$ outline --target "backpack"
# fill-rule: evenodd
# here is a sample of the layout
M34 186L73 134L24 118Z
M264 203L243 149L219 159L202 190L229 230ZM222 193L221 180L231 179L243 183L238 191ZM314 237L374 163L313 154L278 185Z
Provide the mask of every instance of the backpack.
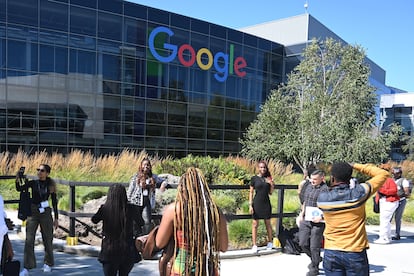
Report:
M396 180L395 181L398 187L398 189L397 193L400 198L403 198L407 196L405 193L404 189L402 185L403 181L406 180L409 182L409 188L408 186L409 194L411 194L413 186L413 185L412 181L405 178L400 178Z
M299 244L299 239L298 235L299 230L298 226L293 228L289 229L284 228L278 236L282 249L282 252L288 254L299 255L303 252Z

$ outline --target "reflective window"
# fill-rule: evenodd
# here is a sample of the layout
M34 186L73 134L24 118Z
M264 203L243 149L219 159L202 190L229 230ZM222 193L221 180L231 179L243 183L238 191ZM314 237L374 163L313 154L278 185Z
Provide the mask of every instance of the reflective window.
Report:
M169 12L152 8L149 7L148 10L148 20L153 22L160 23L167 25L169 25Z
M168 128L168 136L171 137L186 138L187 136L187 128L184 127L170 126ZM183 143L184 140L171 139L169 145L167 146L174 146L171 148L185 148L185 143Z
M149 123L154 123L163 124L165 123L167 118L166 117L167 111L165 102L159 101L147 100L146 111L146 122Z
M142 45L146 45L146 36L147 38L146 29L146 23L145 21L133 19L125 17L124 20L124 41L135 44Z
M68 31L68 5L54 2L47 0L41 0L40 5L40 27L43 28L59 30L64 31Z
M194 32L196 32L206 34L208 35L209 33L209 23L196 19L191 19L191 27L190 29Z
M50 44L54 44L67 46L68 44L68 35L67 33L51 31L49 30L40 30L39 33L39 42L41 43Z
M37 42L38 38L38 32L37 28L28 27L21 25L10 25L12 24L8 25L8 30L7 34L8 38L10 38L27 41L28 42Z
M96 8L96 1L98 0L70 0L70 2L72 5L76 5L83 6L91 8Z
M50 46L46 45L40 45L40 61L39 72L54 72L63 74L67 74L68 57L67 48Z
M6 21L6 0L0 0L0 21Z
M121 41L122 34L121 29L122 31L122 17L120 16L102 12L98 12L98 36L102 38L104 38Z
M0 68L2 68L6 66L6 41L4 39L0 39Z
M95 36L96 34L96 11L77 7L71 6L70 13L70 31L76 33L90 35Z
M37 71L38 67L38 48L37 44L28 43L19 41L8 40L8 68L13 69L25 70L32 71Z
M38 26L38 1L28 0L11 1L9 0L7 4L8 21L11 23L22 24L34 26Z
M172 102L168 103L168 124L171 125L179 125L183 126L187 125L187 106L186 104L176 103L170 103Z
M174 26L179 28L186 29L190 26L190 18L182 15L172 13L170 16L171 18L171 26Z
M121 61L119 56L118 56L103 54L100 58L98 62L98 74L102 75L104 79L120 81L120 77L121 75L120 71L121 67Z
M69 41L69 45L74 48L86 49L95 50L96 48L96 40L94 37L79 35L70 34Z
M226 39L227 35L226 28L222 26L214 24L210 24L210 35L224 39Z
M95 52L83 51L74 49L70 49L70 61L69 68L70 72L77 73L91 74L95 74L96 72L96 56Z
M206 137L206 129L204 128L188 128L188 137L190 138L205 139Z
M138 18L146 20L147 18L147 7L137 4L132 3L127 1L124 1L124 13L126 16L130 16L136 18Z
M98 0L98 9L121 14L122 12L122 7L123 1L115 0Z
M223 121L224 115L224 109L220 108L209 107L208 110L208 114L207 123L208 123L207 127L209 128L213 128L222 129L223 127L224 119Z
M240 114L239 110L230 109L226 109L225 114L225 124L224 128L227 130L239 130L240 122Z

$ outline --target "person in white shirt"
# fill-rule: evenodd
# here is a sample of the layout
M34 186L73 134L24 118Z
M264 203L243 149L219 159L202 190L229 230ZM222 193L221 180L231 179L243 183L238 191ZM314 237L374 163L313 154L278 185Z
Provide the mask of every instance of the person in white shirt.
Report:
M392 240L400 240L401 236L400 237L402 219L405 207L407 202L406 197L410 197L409 182L407 179L402 177L402 171L401 167L395 167L392 171L393 178L397 185L397 193L400 198L399 203L399 205L395 211L394 216L396 226L395 231L395 236L392 237Z

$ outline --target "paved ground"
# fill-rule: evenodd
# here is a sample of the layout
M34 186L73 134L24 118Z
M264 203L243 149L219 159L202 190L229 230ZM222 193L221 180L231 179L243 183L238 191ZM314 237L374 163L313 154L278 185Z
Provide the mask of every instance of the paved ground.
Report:
M222 255L221 268L221 275L251 275L260 274L261 276L280 275L306 275L309 259L305 254L297 255L282 254L277 250L270 251L263 250L254 255L247 250L240 250L238 251L229 251ZM414 242L414 226L404 226L403 238L388 245L379 245L371 243L370 248L368 252L371 274L374 275L386 275L390 276L401 275L414 275L414 267L412 253ZM84 246L67 247L64 242L55 240L55 245L57 249L55 253L56 264L52 272L47 274L51 276L58 275L84 275L93 276L102 275L102 268L96 257L86 256L82 254L88 254L95 255L99 248ZM140 263L136 264L130 275L140 275L157 276L158 272L157 261L145 260ZM13 244L15 253L15 259L20 260L23 264L23 250L24 242L21 237L14 230L9 234ZM45 275L41 270L43 257L43 246L40 245L35 248L37 259L37 264L39 268L31 270L30 275ZM378 230L378 226L368 226L367 230L369 234L369 240L372 242L377 236ZM57 251L58 250L72 251L76 254L71 254ZM321 269L321 275L325 275ZM18 220L12 220L16 223Z

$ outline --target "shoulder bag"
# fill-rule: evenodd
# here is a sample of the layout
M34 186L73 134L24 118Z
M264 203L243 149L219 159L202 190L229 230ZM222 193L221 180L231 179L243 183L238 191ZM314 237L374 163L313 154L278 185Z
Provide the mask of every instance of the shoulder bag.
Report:
M175 244L173 236L169 241L166 247L162 248L158 248L156 245L155 240L158 230L159 226L154 227L148 235L147 235L136 238L135 245L138 251L141 252L143 259L151 259L158 253L162 250L161 258L160 256L159 261L159 270L160 276L168 276L171 274L171 270L174 262L174 252Z
M18 218L23 221L29 216L31 216L31 202L30 193L28 190L24 190L20 192L19 204L18 205Z

